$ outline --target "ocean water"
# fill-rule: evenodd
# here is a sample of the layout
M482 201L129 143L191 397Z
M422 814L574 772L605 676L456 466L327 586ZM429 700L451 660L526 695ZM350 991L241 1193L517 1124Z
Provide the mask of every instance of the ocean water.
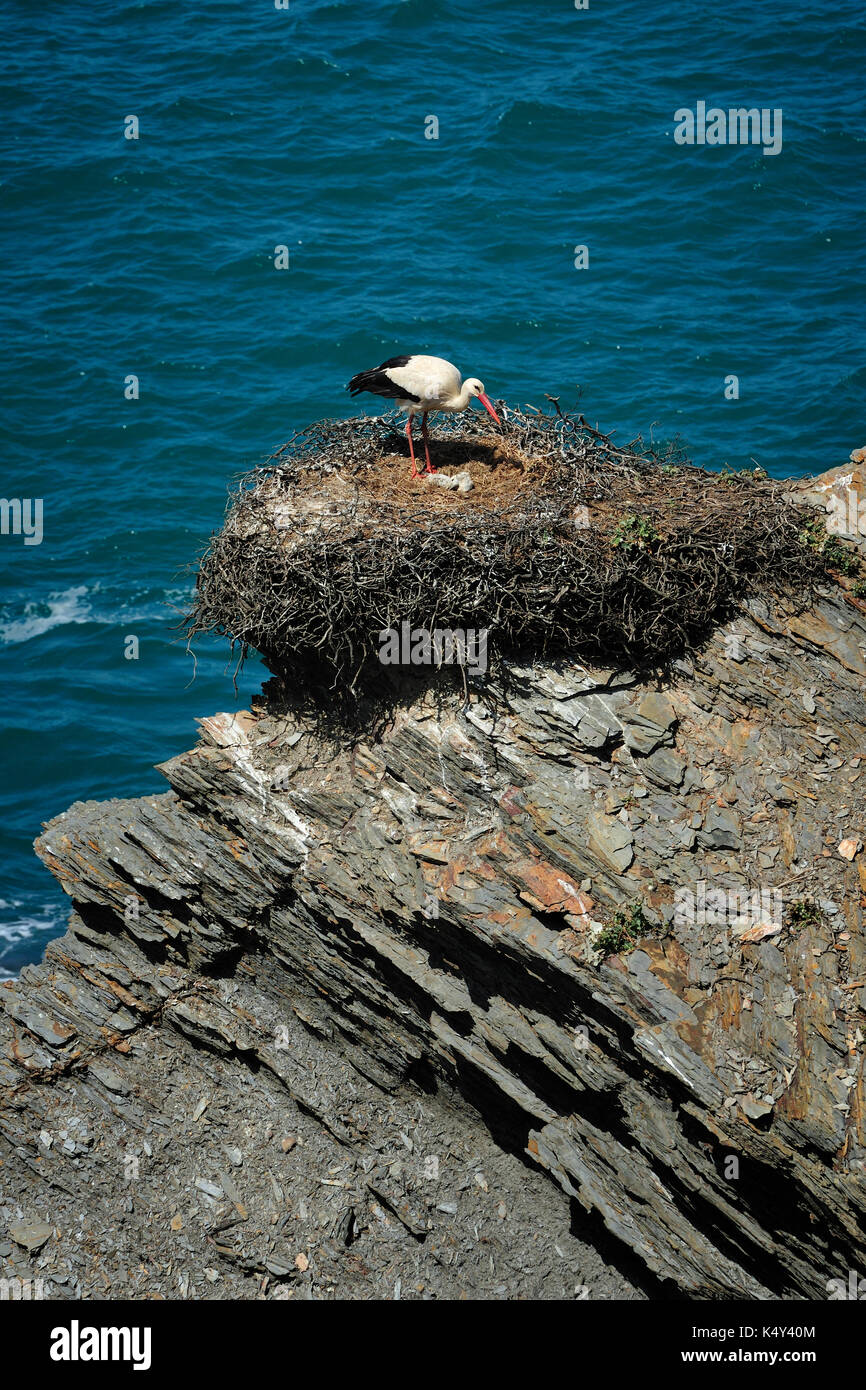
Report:
M66 902L30 849L41 822L78 799L133 796L165 786L152 764L190 746L195 716L246 704L264 675L254 661L243 672L237 697L219 644L201 650L196 672L174 627L191 587L190 566L223 514L228 484L311 419L353 412L343 385L351 374L401 350L441 353L516 405L555 395L622 437L680 435L695 461L711 467L758 462L776 475L823 471L865 443L864 288L866 281L866 46L859 3L601 3L581 12L568 0L365 0L365 4L260 0L70 0L62 6L3 0L2 226L2 486L5 498L43 499L43 540L0 535L0 759L0 975L13 974L65 926ZM698 105L782 110L782 149L676 144L674 112ZM275 247L288 247L289 269L275 268ZM739 400L724 398L729 375L739 378ZM125 139L126 117L138 116L138 139ZM124 398L129 375L139 378L139 399ZM575 246L588 247L589 266L575 268Z

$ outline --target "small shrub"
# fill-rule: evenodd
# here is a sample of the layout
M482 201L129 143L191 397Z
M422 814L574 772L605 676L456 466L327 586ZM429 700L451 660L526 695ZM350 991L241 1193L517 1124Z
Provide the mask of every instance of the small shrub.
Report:
M769 476L766 470L758 465L751 469L747 468L739 469L734 468L726 463L721 472L721 481L727 485L732 485L741 483L750 484L766 481Z
M794 901L789 908L789 923L792 928L801 929L820 925L823 920L823 913L813 898Z
M800 542L819 555L827 566L847 576L858 574L861 568L860 556L851 548L845 545L836 537L828 534L824 521L819 516L808 520L800 533Z
M626 954L634 950L639 940L647 936L651 928L644 918L643 909L640 904L633 904L629 907L614 912L610 925L596 938L595 947L605 955L616 954Z
M824 543L821 553L823 558L831 567L848 576L860 573L860 560L858 555L834 537L828 537Z
M626 550L652 550L658 543L660 539L653 523L649 518L629 515L618 524L611 540L612 547L621 547Z
M808 518L799 534L800 543L817 552L821 552L827 537L826 526L819 516Z

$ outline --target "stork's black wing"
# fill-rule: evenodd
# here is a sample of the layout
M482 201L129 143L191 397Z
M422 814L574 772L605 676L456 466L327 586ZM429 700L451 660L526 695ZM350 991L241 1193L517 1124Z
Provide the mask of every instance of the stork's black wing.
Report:
M405 367L411 359L409 355L402 355L388 360L376 368L363 371L355 375L348 384L347 389L353 397L363 392L368 392L389 398L410 400L420 402L420 397L393 382L387 374L387 368Z

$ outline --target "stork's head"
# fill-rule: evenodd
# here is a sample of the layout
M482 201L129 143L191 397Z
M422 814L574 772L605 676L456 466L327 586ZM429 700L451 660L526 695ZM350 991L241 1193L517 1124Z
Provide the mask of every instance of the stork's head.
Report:
M469 378L464 383L464 389L468 392L470 396L476 397L492 417L497 424L501 424L490 400L486 394L483 383L478 378Z

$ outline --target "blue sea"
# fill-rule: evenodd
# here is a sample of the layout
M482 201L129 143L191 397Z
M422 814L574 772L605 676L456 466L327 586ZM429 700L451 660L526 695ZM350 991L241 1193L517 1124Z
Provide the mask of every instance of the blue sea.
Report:
M148 0L50 4L3 0L2 215L2 496L43 502L42 541L0 535L2 704L0 811L0 976L14 974L65 927L66 901L30 849L41 823L78 799L132 796L165 788L153 765L191 745L196 716L247 704L266 673L251 661L235 694L226 651L211 643L194 666L174 628L192 587L191 566L224 512L229 484L309 421L354 410L343 386L352 373L403 350L443 354L514 405L557 396L621 438L680 436L694 460L708 467L762 465L775 475L820 472L866 442L864 331L866 268L866 48L861 4L594 0L582 11L569 0L367 0L363 4L305 0ZM698 105L782 112L782 146L677 143L675 113Z

